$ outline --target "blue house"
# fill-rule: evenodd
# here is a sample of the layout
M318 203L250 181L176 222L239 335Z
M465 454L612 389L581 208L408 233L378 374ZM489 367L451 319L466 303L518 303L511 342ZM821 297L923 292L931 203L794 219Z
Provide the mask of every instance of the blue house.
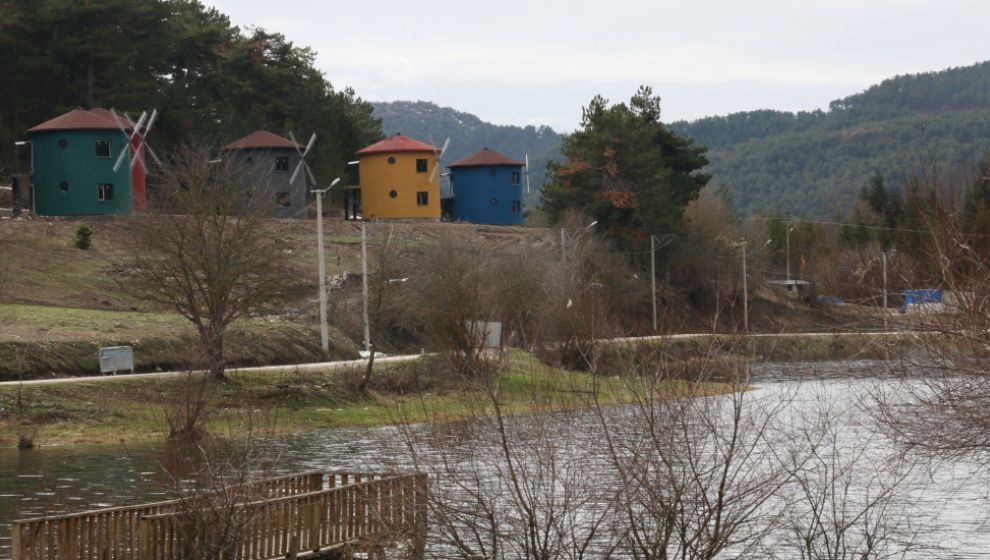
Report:
M521 225L523 221L522 194L523 163L488 148L484 149L449 165L450 173L451 197L450 211L452 220L481 224L506 225Z

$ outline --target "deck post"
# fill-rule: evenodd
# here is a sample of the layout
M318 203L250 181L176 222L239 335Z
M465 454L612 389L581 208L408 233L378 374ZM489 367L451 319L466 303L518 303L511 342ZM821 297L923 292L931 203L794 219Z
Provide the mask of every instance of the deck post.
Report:
M419 559L424 558L427 533L427 522L428 504L427 500L428 484L427 475L418 473L415 477L415 529L413 545L413 557Z
M18 523L14 523L12 527L12 560L25 560L25 552L23 548L24 545L23 540L23 529L22 525Z

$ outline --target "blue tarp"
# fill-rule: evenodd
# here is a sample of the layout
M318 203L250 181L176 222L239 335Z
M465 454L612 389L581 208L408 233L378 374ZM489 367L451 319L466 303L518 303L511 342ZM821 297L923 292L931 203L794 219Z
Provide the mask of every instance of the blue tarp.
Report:
M913 305L929 303L942 303L942 289L914 289L912 290L905 290L903 293L904 302L908 305Z

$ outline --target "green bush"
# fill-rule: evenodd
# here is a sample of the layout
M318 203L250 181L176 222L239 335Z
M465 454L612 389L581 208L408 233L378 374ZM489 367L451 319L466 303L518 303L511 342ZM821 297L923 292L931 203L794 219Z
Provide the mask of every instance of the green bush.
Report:
M75 240L74 244L78 249L85 250L89 249L92 243L91 238L94 232L90 226L86 224L80 224L75 233Z

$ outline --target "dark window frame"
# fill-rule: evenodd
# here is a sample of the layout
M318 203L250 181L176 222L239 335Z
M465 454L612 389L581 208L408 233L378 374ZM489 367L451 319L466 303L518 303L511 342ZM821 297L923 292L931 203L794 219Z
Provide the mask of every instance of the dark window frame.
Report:
M275 172L280 173L289 173L290 162L289 161L289 156L275 156ZM280 165L284 162L284 166Z
M418 191L416 194L416 200L417 206L429 206L429 191Z
M515 200L513 201L512 202L512 213L515 214L521 214L521 201L519 200Z
M521 172L517 171L513 171L511 174L511 183L513 186L517 186L521 185Z
M97 202L108 202L114 200L114 183L98 183L97 186Z
M416 173L428 173L428 159L420 158L416 158Z
M98 159L110 159L112 156L112 143L110 139L99 139L95 141L95 157ZM105 156L101 151L101 147L105 144Z

